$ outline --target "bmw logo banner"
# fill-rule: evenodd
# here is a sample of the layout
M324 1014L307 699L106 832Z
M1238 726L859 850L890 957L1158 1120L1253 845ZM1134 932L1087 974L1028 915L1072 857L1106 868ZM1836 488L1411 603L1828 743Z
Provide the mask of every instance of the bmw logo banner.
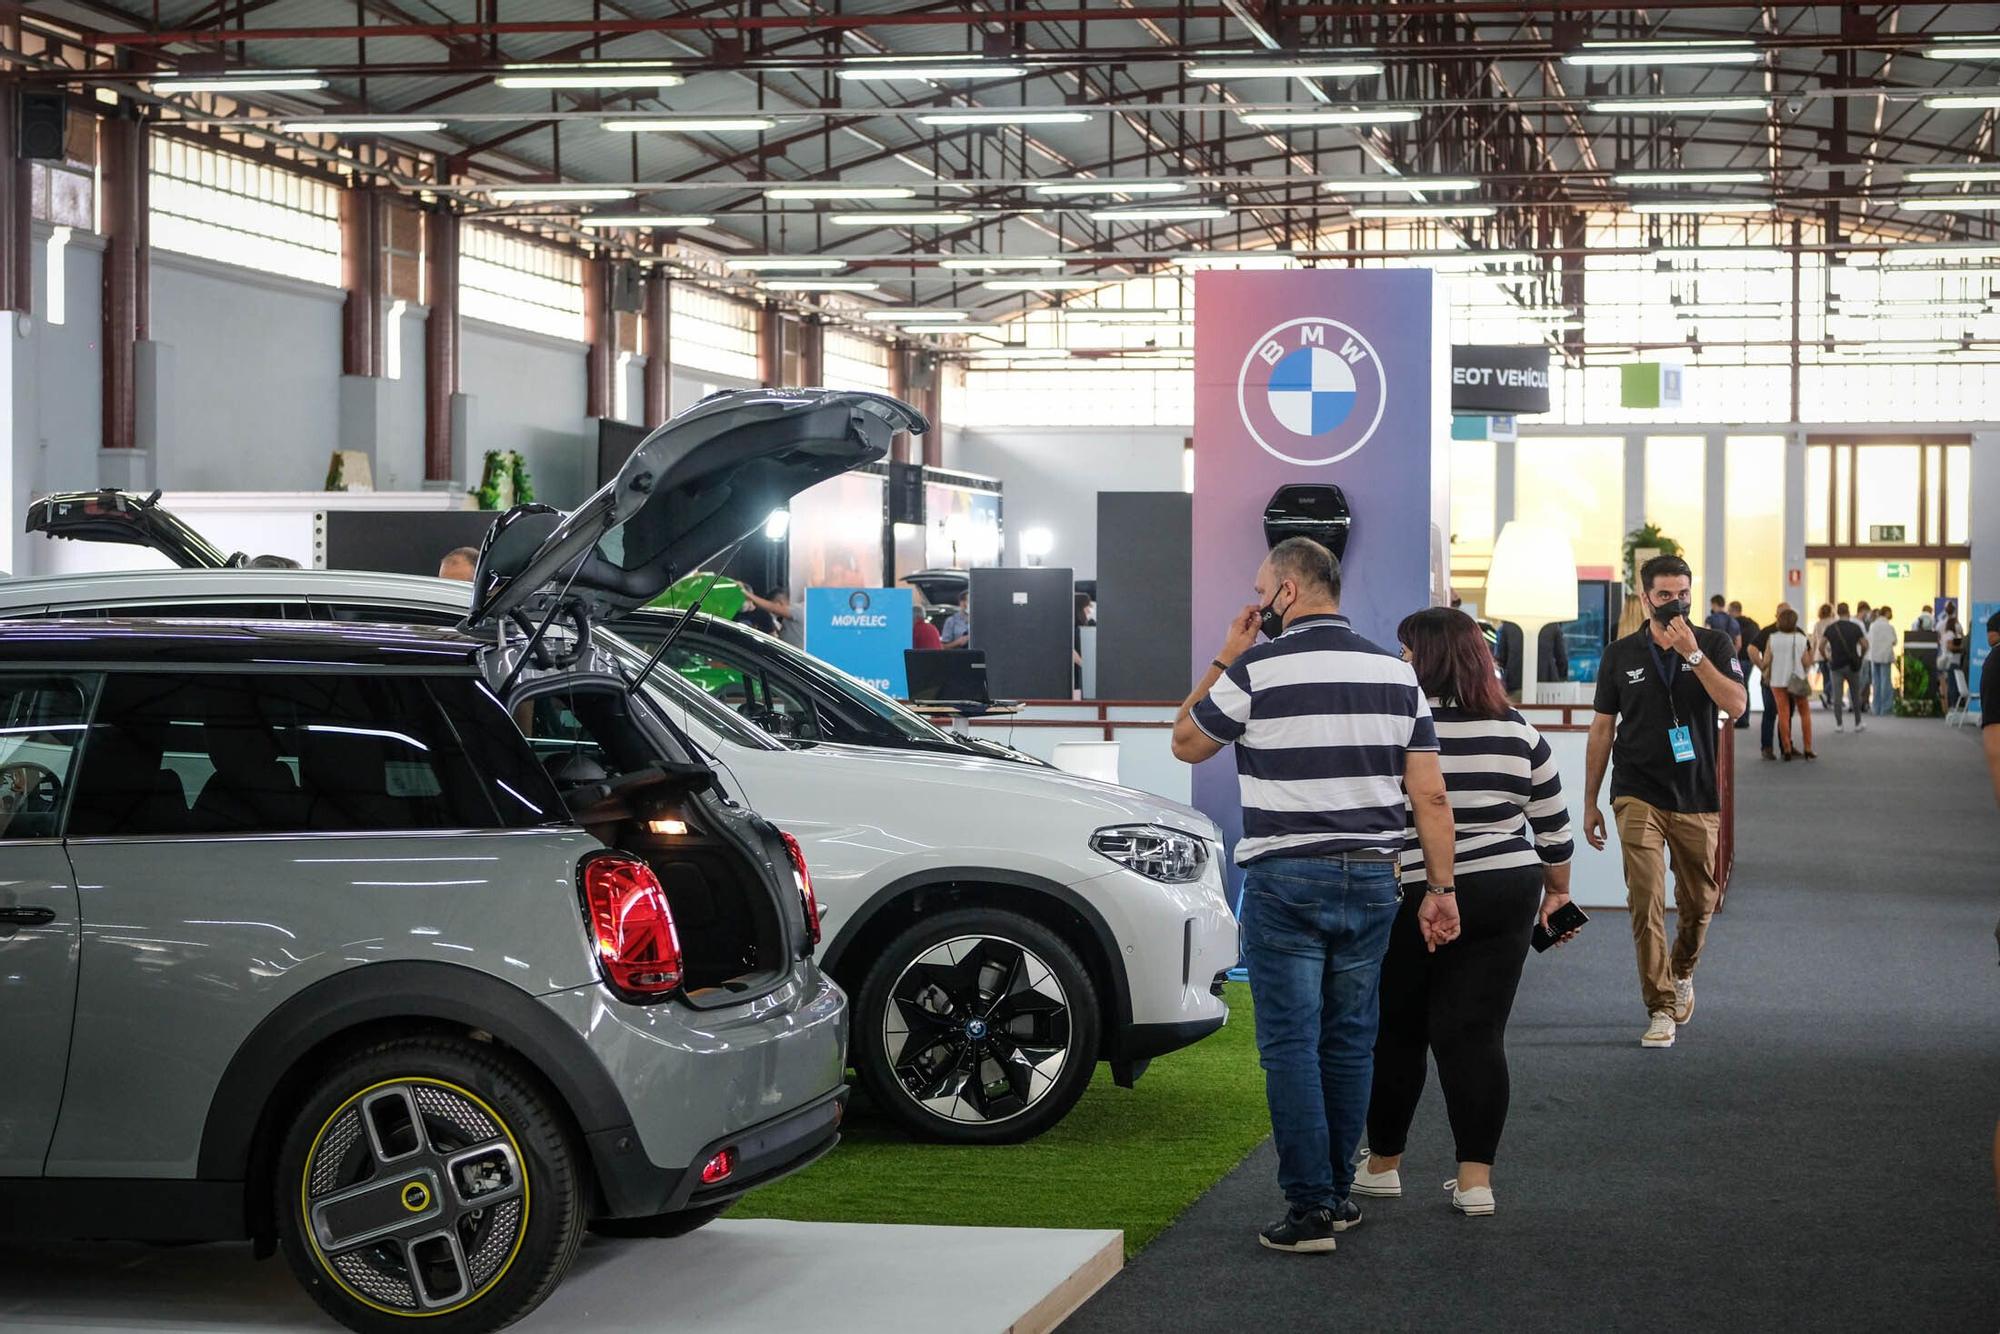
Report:
M1352 514L1344 566L1343 608L1359 632L1380 644L1393 645L1395 625L1410 611L1429 605L1448 558L1442 535L1448 531L1451 363L1439 281L1428 269L1205 272L1196 275L1195 332L1192 661L1203 664L1213 655L1230 617L1251 600L1253 575L1266 550L1262 518L1275 490L1300 483L1339 486ZM1240 827L1233 759L1225 753L1194 771L1194 803L1222 825L1232 844Z

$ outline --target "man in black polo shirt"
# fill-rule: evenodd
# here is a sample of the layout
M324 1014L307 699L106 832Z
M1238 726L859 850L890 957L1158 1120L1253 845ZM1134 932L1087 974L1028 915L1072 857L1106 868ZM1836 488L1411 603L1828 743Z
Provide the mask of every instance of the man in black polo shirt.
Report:
M1718 712L1732 720L1746 708L1747 696L1732 640L1717 631L1689 625L1691 570L1682 558L1662 555L1645 562L1640 571L1641 595L1650 614L1644 627L1608 646L1600 663L1585 773L1585 836L1595 849L1606 845L1605 818L1597 802L1608 761L1613 771L1612 804L1622 847L1641 988L1651 1018L1641 1045L1664 1048L1674 1044L1677 1026L1691 1019L1694 1001L1692 979L1718 893L1713 872L1720 825L1716 753ZM1670 951L1665 932L1665 862L1671 857L1679 926Z
M1983 665L1980 692L1982 742L1995 792L1996 801L2000 801L2000 651L2000 617L2000 613L1996 613L1987 620L1986 631L1989 654Z
M1736 646L1739 663L1751 659L1750 649L1764 629L1756 620L1745 614L1741 601L1731 601L1727 608L1728 614L1736 621L1737 629ZM1747 710L1745 714L1738 717L1735 726L1739 729L1747 729L1749 725ZM1766 724L1766 731L1768 736L1770 726ZM1767 704L1767 709L1774 707Z

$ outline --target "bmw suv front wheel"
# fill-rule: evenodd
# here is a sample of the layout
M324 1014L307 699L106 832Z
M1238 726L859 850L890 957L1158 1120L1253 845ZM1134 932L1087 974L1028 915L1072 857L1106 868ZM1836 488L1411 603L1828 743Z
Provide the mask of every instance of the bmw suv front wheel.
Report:
M1080 958L1056 933L1027 917L1001 910L969 908L922 919L898 935L882 952L861 983L854 1057L862 1081L884 1112L916 1136L939 1141L988 1144L1020 1142L1042 1133L1068 1113L1086 1089L1095 1066L1101 1023L1097 993Z
M548 1095L506 1056L479 1042L436 1036L413 1036L373 1045L336 1063L313 1085L284 1133L277 1164L275 1214L286 1259L303 1286L328 1313L353 1330L368 1332L410 1329L468 1334L500 1328L528 1314L552 1292L573 1261L584 1232L584 1189L576 1154Z

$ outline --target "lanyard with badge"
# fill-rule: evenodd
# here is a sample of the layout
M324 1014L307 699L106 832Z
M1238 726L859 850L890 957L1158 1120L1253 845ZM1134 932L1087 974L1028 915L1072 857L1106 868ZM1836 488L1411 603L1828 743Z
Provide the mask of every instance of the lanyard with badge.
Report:
M1648 633L1647 646L1665 688L1671 716L1674 723L1668 734L1674 758L1677 763L1691 763L1697 758L1692 740L1691 727L1680 722L1673 694L1674 677L1670 669L1668 658L1664 658Z

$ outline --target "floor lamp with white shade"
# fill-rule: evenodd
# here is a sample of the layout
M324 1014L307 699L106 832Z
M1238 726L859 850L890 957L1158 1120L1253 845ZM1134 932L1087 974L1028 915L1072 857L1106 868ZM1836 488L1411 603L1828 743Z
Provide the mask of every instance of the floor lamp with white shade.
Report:
M1535 703L1539 659L1539 638L1544 625L1575 620L1578 615L1577 571L1568 535L1552 528L1515 521L1505 524L1496 541L1486 583L1485 610L1490 621L1510 621L1522 627L1522 704Z

